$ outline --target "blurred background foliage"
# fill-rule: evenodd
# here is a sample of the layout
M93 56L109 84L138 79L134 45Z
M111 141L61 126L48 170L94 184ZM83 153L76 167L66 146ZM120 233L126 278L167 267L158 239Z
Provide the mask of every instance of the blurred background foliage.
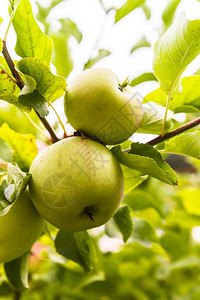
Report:
M186 158L179 156L166 156L166 159L178 173L179 187L171 187L155 179L145 177L141 180L135 171L124 170L126 177L126 193L124 197L123 204L128 206L134 226L133 232L127 243L123 243L122 237L112 219L103 227L89 231L97 253L97 265L93 270L87 273L76 263L63 257L56 252L53 242L57 232L53 227L49 226L50 235L43 235L39 241L33 246L29 264L29 274L30 290L20 295L22 300L72 300L94 300L124 300L200 300L200 164L198 160ZM77 61L83 58L73 56L73 49L79 47L84 37L84 32L81 32L73 18L63 17L56 20L57 26L53 26L49 16L53 15L55 10L64 3L67 12L67 0L46 1L45 6L39 1L30 1L35 5L37 13L36 17L45 32L53 39L54 49L52 63L56 73L68 79ZM127 18L134 17L142 11L149 26L153 25L150 1L140 0L121 1L118 7L111 6L108 1L98 0L99 8L108 20L109 25L117 31L117 24ZM6 122L13 129L21 133L33 133L38 140L42 138L20 110L11 105L0 104L0 125ZM98 48L99 43L95 42L95 49L82 64L82 69L89 68L96 64L98 66L109 66L109 59L112 59L112 49ZM171 0L166 2L166 6L160 15L160 28L151 28L157 32L156 38L167 29L173 21L176 11L184 0ZM143 67L144 72L138 75L133 72L129 75L133 86L144 92L143 87L148 81L154 82L153 89L157 86L156 79L151 69ZM18 293L7 283L3 268L0 266L0 299L19 299ZM152 53L154 39L150 40L144 33L131 48L127 47L127 54L132 55L139 50L144 56L143 48L148 49ZM199 114L184 114L184 120L191 120ZM37 117L31 111L31 118L38 124ZM181 124L180 119L172 120L177 127ZM103 32L99 32L96 37L98 42ZM130 40L133 33L129 32ZM122 67L126 71L126 64ZM59 100L57 108L61 106ZM53 127L57 128L56 121ZM195 5L199 2L194 0ZM149 58L151 64L151 54ZM89 25L95 27L95 24Z

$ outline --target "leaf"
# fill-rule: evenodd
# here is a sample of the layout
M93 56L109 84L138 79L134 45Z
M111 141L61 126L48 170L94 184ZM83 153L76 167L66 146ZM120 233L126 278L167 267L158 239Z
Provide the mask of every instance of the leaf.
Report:
M117 9L115 17L115 23L117 22L127 15L135 9L141 5L146 1L144 0L128 0L118 9Z
M142 242L147 242L151 241L156 242L158 241L158 238L154 229L147 221L138 218L134 218L133 220L134 222L134 226L133 237L139 241Z
M111 151L121 164L123 164L129 167L156 178L166 183L173 185L177 185L177 178L175 173L167 163L163 159L159 152L154 148L149 145L145 144L133 143L129 152L129 153L122 152L120 146L112 147Z
M170 0L168 4L163 12L162 17L162 19L166 26L169 26L172 22L174 18L175 13L178 6L181 1L182 0Z
M177 93L181 92L181 86L180 82L182 73L193 60L199 55L200 51L200 37L199 33L200 29L200 20L188 21L183 13L161 37L156 44L154 48L154 52L153 67L155 74L159 82L161 88L164 92L168 94L170 90L174 92L172 93Z
M124 183L124 194L128 193L132 190L134 189L139 185L145 180L149 177L147 176L141 176L141 174L139 172L124 165L121 165L122 173L123 171Z
M7 143L1 138L0 139L0 162L11 162L13 158L13 154L11 149Z
M29 168L33 160L37 154L37 147L36 145L34 136L30 134L24 135L18 133L10 129L8 125L5 123L1 126L0 131L0 137L5 140L5 141L10 147L13 151L13 161L17 162L20 168L23 170L27 171Z
M163 125L163 121L165 113L165 109L161 106L154 103L149 102L148 104L144 104L143 107L143 114L142 121L139 128L138 128L137 132L140 133L160 134ZM165 127L165 132L169 131L172 125L171 120L172 116L173 116L172 112L168 111L166 124Z
M133 231L133 222L131 216L131 212L128 206L126 205L122 205L117 211L113 217L114 221L121 233L123 238L124 243L126 243L131 236Z
M151 47L151 45L147 40L145 36L142 36L140 40L132 47L131 52L132 53L136 50L142 47Z
M64 94L66 87L66 80L62 77L57 76L52 74L48 67L36 59L32 58L24 58L17 63L17 67L19 71L28 76L34 79L36 83L36 87L32 82L31 87L32 88L29 87L26 93L30 93L34 91L35 87L39 93L48 101L49 101L53 102ZM29 84L30 85L30 82L28 82Z
M17 35L17 41L16 45L15 50L18 55L22 57L32 57L38 59L45 64L49 66L52 52L53 48L52 40L46 35L42 32L34 18L30 2L27 0L21 0L16 10L13 20L13 25Z
M72 22L69 18L64 18L66 19L59 19L59 22L60 20L62 26L61 28L61 32L65 33L65 35L68 34L66 35L71 35L76 39L78 43L80 43L82 39L82 34L78 28L76 24L77 23Z
M23 255L23 256L16 259L12 261L8 262L4 264L4 269L8 280L11 285L17 290L22 292L28 289L28 272L29 252L28 252Z
M7 183L5 179L1 184L0 187L0 216L1 214L1 213L5 208L11 204L11 202L7 199L5 194L4 192L7 186Z
M66 78L68 77L68 76L71 72L73 68L73 62L71 54L71 50L69 44L69 36L62 32L58 32L58 33L51 34L52 40L53 38L54 47L53 51L52 62L56 68L57 72L57 74Z
M18 96L20 92L20 90L16 84L12 81L4 71L1 71L0 74L0 99L12 104L13 104L19 108L24 108L18 102ZM4 58L0 56L0 64L2 64L7 70L8 68L8 66Z
M160 205L156 199L151 194L141 190L136 189L138 190L134 190L124 196L123 201L124 203L128 204L130 208L134 211L139 211L147 208L151 208L151 207L158 211L159 214L162 215L162 209L160 206Z
M58 253L71 260L77 263L84 268L85 271L88 272L95 268L96 261L96 256L93 244L91 239L87 231L76 232L72 233L73 232L67 232L59 231L56 238L55 242L55 246Z
M170 102L169 107L169 109L174 111L175 113L184 112L184 113L191 112L199 112L200 110L200 87L200 76L194 75L196 76L191 76L183 78L181 82L183 88L181 93L174 95ZM150 93L143 99L143 103L146 103L152 101L157 103L163 106L166 106L167 98L167 96L160 88Z
M171 153L181 154L193 157L199 159L200 159L200 131L198 130L196 131L183 133L177 136L172 138L168 141L166 141L165 146L165 151Z
M132 87L140 84L144 82L151 81L157 81L157 80L154 74L150 72L148 73L144 73L137 77L133 79L132 80L130 85L132 86Z
M181 198L183 205L187 213L190 214L198 216L200 216L200 200L199 202L200 196L200 191L199 189L195 189L189 188L191 189L184 189L180 191L179 191L177 196Z
M170 255L173 259L177 259L184 255L188 253L188 247L186 239L179 231L179 233L173 232L165 232L165 234L160 238L161 245Z
M148 21L151 17L151 10L149 6L147 6L145 2L141 5L141 7L144 12L147 19Z
M91 68L91 67L103 58L110 55L111 53L111 52L105 49L99 49L97 56L92 59L90 59L86 62L84 66L84 70L87 69Z

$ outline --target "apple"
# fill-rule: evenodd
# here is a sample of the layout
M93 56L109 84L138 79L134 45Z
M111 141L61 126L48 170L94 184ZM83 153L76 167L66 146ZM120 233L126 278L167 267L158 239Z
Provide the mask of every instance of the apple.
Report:
M117 160L105 146L95 141L88 139L83 139L80 137L71 137L60 141L43 150L34 160L30 169L31 176L29 188L32 201L38 211L49 223L62 230L70 232L80 231L99 226L107 222L115 213L122 199L124 187L124 182L121 168Z
M4 263L15 259L21 256L31 248L33 244L43 231L44 225L44 221L42 217L38 213L34 207L30 198L28 190L26 190L12 205L7 207L0 212L0 229L1 227L0 236L0 263L4 262Z
M121 84L115 74L111 70L104 68L94 68L83 71L79 74L69 83L64 99L64 106L66 117L73 128L82 132L87 136L94 138L106 145L111 145L120 143L128 139L138 128L142 120L142 106L137 94L132 87L128 86L127 81Z

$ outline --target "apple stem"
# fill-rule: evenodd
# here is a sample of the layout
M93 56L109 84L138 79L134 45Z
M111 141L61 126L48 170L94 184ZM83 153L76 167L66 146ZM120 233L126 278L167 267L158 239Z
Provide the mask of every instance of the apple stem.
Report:
M128 86L126 85L130 85L130 80L128 76L123 83L119 84L119 88L122 93L124 91L122 90Z

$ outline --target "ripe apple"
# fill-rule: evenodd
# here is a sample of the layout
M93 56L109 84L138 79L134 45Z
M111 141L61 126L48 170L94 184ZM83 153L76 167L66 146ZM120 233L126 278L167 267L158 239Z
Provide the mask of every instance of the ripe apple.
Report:
M31 248L36 239L39 237L42 232L44 225L44 221L42 217L38 213L34 207L30 198L28 190L26 190L12 205L11 207L7 207L3 210L0 213L0 263L9 261L13 260L22 255Z
M125 83L121 84L115 74L111 70L103 68L92 68L84 71L77 75L69 84L64 99L64 105L65 113L70 124L77 130L79 130L87 136L94 138L106 145L111 145L120 143L128 139L138 128L142 120L142 106L134 89Z
M60 141L43 150L34 160L30 168L31 178L29 187L31 196L33 203L40 214L48 221L56 227L65 231L80 231L99 226L107 222L117 210L123 195L124 183L122 172L119 163L109 150L104 145L89 139L83 139L80 137L71 137Z

